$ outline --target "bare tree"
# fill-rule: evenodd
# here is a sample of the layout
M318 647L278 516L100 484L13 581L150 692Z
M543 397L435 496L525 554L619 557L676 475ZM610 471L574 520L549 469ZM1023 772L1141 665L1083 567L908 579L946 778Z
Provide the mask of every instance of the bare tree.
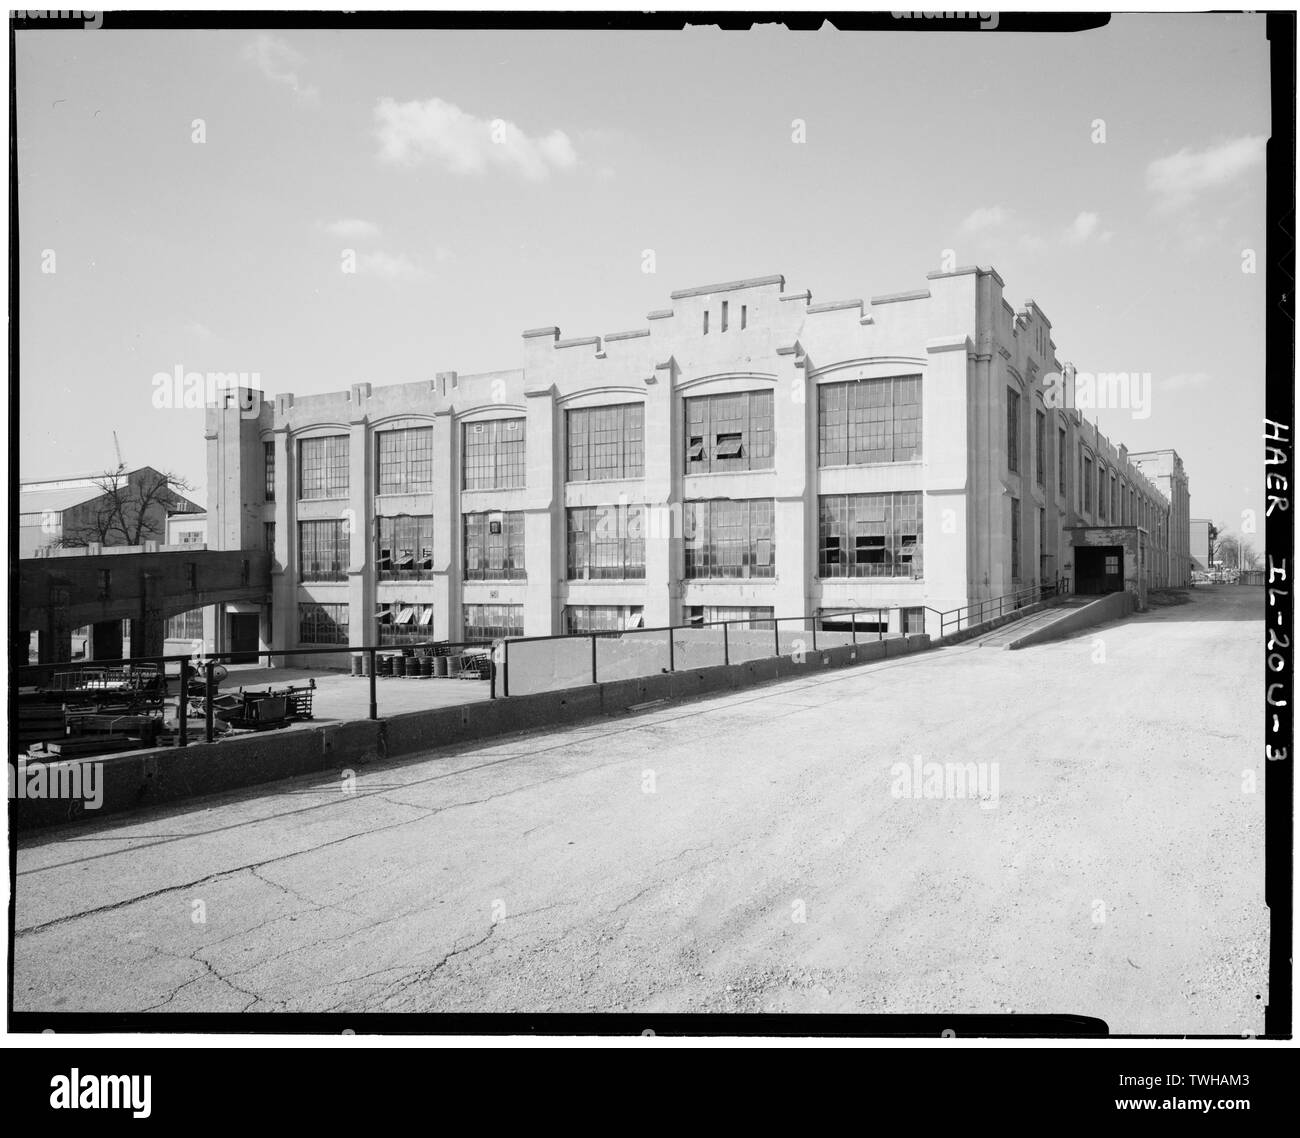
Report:
M1217 527L1211 522L1208 526L1208 562L1206 566L1207 570L1213 568L1214 564L1221 557L1220 536L1222 532L1222 527Z
M183 477L170 472L158 472L151 468L130 472L120 467L93 480L103 495L87 505L80 520L70 529L65 529L60 544L66 547L82 547L92 543L137 546L148 540L158 540L165 537L166 515L169 510L188 503L176 491L194 489Z
M1228 534L1218 541L1218 556L1224 563L1224 568L1254 569L1259 566L1260 556L1249 541Z

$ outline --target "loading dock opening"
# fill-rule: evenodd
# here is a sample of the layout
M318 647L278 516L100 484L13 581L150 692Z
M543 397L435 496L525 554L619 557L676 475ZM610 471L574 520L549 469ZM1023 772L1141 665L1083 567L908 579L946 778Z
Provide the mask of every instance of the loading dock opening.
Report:
M1107 546L1087 546L1075 548L1076 595L1101 595L1122 590L1124 586L1123 560L1124 548L1120 545Z

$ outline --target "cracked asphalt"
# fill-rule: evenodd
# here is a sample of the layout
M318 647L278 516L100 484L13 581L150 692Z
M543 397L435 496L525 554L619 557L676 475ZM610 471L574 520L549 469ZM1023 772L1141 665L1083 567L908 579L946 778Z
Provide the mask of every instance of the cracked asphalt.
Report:
M1267 914L1263 904L1262 589L1225 586L1193 590L1190 601L1018 653L965 645L540 733L356 769L356 780L323 775L18 838L13 1005L16 1011L418 1011L1059 1012L1102 1017L1114 1033L1260 1033L1267 995ZM997 796L898 797L897 763L997 763Z

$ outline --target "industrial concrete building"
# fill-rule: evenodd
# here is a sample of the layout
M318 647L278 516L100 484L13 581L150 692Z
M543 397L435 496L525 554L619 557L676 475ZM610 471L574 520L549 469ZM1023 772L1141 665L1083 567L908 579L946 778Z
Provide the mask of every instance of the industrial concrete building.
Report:
M324 395L278 394L251 417L235 399L207 411L209 548L265 549L272 554L272 600L257 613L231 612L217 631L217 651L255 619L263 647L387 644L656 626L702 620L806 615L837 628L836 612L879 607L890 631L928 631L940 612L1050 581L1084 593L1126 588L1137 594L1171 581L1171 548L1185 551L1187 518L1121 446L1112 444L1072 406L1070 370L1058 362L1050 321L1032 300L1014 309L993 268L930 273L925 289L821 304L774 276L678 291L639 328L566 339L555 326L524 332L522 368L388 385L365 382ZM1186 487L1178 461L1168 477Z

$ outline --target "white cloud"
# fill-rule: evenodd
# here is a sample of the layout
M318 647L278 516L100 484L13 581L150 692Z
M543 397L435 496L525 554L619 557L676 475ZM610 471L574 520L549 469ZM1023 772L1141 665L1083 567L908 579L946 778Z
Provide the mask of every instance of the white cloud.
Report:
M1098 214L1086 211L1078 214L1072 223L1067 227L1062 235L1062 239L1066 244L1081 245L1094 238L1101 242L1108 242L1113 235L1111 231L1099 232L1100 218Z
M416 165L426 161L436 163L457 174L480 174L493 167L506 170L533 181L545 180L554 171L572 170L579 162L571 140L559 129L542 136L529 136L515 124L505 120L480 118L438 98L401 103L386 97L377 104L375 113L381 160L395 164Z
M255 65L269 81L288 87L293 91L296 100L303 106L316 106L319 101L319 90L314 86L303 84L298 74L306 61L303 56L283 40L268 33L262 33L246 46L241 54L244 60Z
M362 275L372 276L390 280L410 280L423 278L428 275L423 268L402 254L391 254L379 250L374 252L362 254L357 261L358 272Z
M1087 212L1080 212L1065 232L1064 238L1067 242L1076 244L1084 242L1093 234L1099 222L1098 214Z
M1011 217L1011 211L999 206L977 208L963 220L960 227L963 232L976 233L999 227L1007 223Z
M330 223L325 226L326 230L332 235L344 239L359 239L377 236L381 230L376 224L362 219L341 219Z
M1266 140L1264 136L1245 136L1197 151L1184 148L1175 154L1150 162L1146 172L1146 187L1156 195L1163 207L1174 207L1187 203L1200 193L1229 185L1246 172L1264 161Z

